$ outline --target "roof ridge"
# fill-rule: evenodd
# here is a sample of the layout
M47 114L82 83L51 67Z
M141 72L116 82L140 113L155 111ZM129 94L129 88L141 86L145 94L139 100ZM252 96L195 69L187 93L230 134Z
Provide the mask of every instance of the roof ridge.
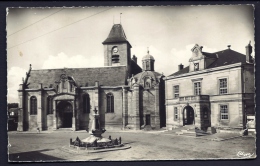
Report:
M90 69L105 68L111 68L111 67L115 68L120 67L126 67L126 65L120 65L116 66L107 66L93 67L79 68L59 68L45 69L32 69L32 71L36 71L51 70L64 70L79 69Z

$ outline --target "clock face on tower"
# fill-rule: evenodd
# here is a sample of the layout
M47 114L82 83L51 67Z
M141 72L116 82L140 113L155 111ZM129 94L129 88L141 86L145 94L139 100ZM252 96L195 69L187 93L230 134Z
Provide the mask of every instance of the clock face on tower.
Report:
M118 47L114 47L113 49L113 53L117 53L118 51Z

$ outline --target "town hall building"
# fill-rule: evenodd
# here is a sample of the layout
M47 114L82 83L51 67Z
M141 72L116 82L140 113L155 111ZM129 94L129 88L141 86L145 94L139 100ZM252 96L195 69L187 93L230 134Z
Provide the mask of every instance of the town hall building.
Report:
M191 125L195 126L203 130L207 130L208 127L213 127L222 130L240 130L246 128L247 116L255 116L255 103L254 99L255 91L254 68L254 61L251 56L252 50L250 42L246 47L246 53L245 55L232 50L230 44L227 49L213 53L203 52L202 47L197 44L191 49L191 57L189 60L189 66L185 67L180 63L178 71L166 77L165 76L166 102L166 128L170 130L184 126Z
M137 63L137 58L134 54L131 59L131 45L127 39L121 24L114 24L106 40L102 43L104 46L104 67L88 68L39 69L39 70L32 69L31 65L22 84L20 84L19 93L19 100L18 131L36 131L38 127L41 130L58 130L64 128L74 130L90 130L93 118L93 110L97 110L100 116L100 127L109 130L115 129L120 130L132 129L135 130L145 129L144 130L158 129L166 125L165 104L165 93L163 75L155 71L155 58L148 52L142 59L142 69Z

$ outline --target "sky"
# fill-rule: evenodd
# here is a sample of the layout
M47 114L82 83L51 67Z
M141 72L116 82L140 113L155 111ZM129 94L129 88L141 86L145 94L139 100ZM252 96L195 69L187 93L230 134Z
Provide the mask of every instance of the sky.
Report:
M250 5L218 5L212 6L209 5L205 6L174 6L118 7L96 7L74 8L8 8L7 13L6 25L7 37L7 80L8 92L7 97L8 103L18 102L18 89L29 68L30 63L33 69L76 68L99 67L104 66L104 52L102 43L107 37L113 25L120 23L120 12L121 14L121 23L125 32L127 39L132 46L131 55L135 55L138 59L138 63L141 67L141 58L147 54L147 49L149 46L149 52L155 59L155 71L162 73L167 76L177 71L180 63L185 66L189 65L188 59L191 57L191 49L196 43L203 47L203 51L208 52L215 52L227 49L227 45L231 45L231 49L241 53L245 55L245 47L251 40L251 44L254 48L255 43L254 38L254 8ZM252 54L254 57L254 50Z

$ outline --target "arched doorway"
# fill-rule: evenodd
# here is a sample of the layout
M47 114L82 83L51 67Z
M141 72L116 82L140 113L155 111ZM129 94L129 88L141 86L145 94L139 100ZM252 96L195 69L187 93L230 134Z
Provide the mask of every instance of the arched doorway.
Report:
M62 101L58 103L57 108L57 120L58 124L57 124L58 126L56 127L61 128L71 128L72 126L73 109L73 108L70 102L66 101Z
M186 106L183 110L183 125L190 125L194 124L194 111L192 107L190 106Z

